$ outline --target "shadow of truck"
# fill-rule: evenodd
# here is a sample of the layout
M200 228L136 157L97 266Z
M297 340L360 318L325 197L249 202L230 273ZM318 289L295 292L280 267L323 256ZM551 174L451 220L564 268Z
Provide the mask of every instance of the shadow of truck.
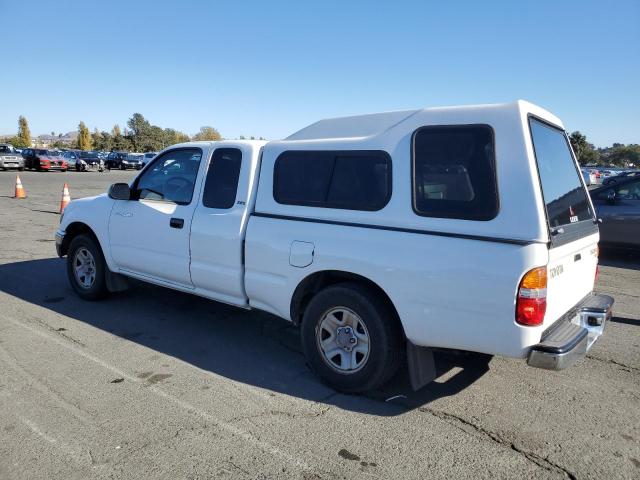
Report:
M181 360L201 369L229 379L312 401L325 403L349 410L384 416L398 415L439 398L456 394L473 383L488 371L490 356L442 351L436 353L437 374L447 381L438 380L414 393L410 387L406 368L380 390L361 396L341 395L326 386L307 368L300 346L298 329L286 321L259 311L247 311L176 291L137 282L127 292L115 294L100 302L86 302L76 296L67 282L65 259L49 258L0 265L0 290L10 295Z

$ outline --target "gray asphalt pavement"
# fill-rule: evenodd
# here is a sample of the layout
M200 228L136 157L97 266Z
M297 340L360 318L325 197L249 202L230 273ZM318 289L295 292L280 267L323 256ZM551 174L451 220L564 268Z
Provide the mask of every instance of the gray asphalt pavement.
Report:
M133 172L96 173L20 173L29 198L13 200L15 173L0 172L0 479L169 478L285 478L308 479L359 478L552 478L591 479L640 477L640 257L612 252L603 256L597 290L616 297L615 317L588 356L566 372L550 372L529 368L521 361L470 354L438 353L439 379L419 392L411 392L404 372L383 390L364 396L341 395L321 384L304 363L296 330L283 321L259 312L247 312L143 283L97 304L78 300L67 283L64 260L56 258L53 239L63 183L69 182L72 198L103 193L111 182L131 179Z

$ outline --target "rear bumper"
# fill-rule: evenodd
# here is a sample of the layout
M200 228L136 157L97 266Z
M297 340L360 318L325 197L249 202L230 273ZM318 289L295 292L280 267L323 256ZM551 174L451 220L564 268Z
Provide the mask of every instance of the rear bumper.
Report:
M608 296L592 294L581 302L564 317L556 322L548 331L544 333L540 343L532 347L529 353L527 361L529 366L552 370L561 370L569 367L585 355L595 342L603 333L606 322L611 318L614 299Z
M0 168L6 169L19 168L24 168L24 160L20 159L21 160L6 160L2 159L1 161L0 159Z

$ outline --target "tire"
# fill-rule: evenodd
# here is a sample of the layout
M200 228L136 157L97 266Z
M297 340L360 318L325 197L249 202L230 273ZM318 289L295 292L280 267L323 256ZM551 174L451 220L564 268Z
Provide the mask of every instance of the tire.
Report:
M96 241L91 237L87 235L79 235L72 240L68 250L67 259L67 273L69 282L74 290L82 299L92 301L98 300L105 297L108 292L106 285L105 274L107 266L100 248ZM85 266L92 267L76 274L75 267L89 258L93 261L93 265L85 263ZM93 280L89 282L91 274L91 269L93 272Z
M327 384L336 390L348 393L358 393L373 390L383 385L395 374L401 362L404 343L404 336L396 316L390 307L381 298L368 288L356 283L340 283L326 288L315 295L308 304L303 316L301 331L302 348L310 366L321 378ZM337 352L332 358L323 352L322 341L327 341L329 352ZM349 352L340 347L341 344L353 349ZM348 346L355 336L355 348ZM337 325L331 334L328 328ZM351 332L345 330L346 326L351 326ZM361 338L368 338L368 343L364 343ZM348 320L353 318L354 313L358 321ZM338 323L329 320L332 316Z
M123 164L120 165L120 170L126 170L126 166Z

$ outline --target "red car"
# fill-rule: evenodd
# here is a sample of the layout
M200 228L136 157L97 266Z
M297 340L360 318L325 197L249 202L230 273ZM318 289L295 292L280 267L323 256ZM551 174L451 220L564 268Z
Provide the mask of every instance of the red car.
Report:
M44 149L33 149L31 148L23 150L22 155L25 160L25 169L34 169L38 171L43 171L58 170L64 172L68 171L68 163L62 158L57 156L55 152Z

